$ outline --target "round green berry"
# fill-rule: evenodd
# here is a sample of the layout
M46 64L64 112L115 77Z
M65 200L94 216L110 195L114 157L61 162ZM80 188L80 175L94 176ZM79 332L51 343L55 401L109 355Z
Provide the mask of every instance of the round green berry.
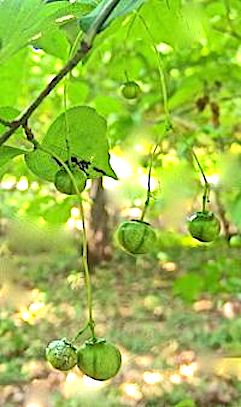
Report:
M77 364L80 370L86 375L96 380L101 380L99 381L107 380L115 376L118 372L121 366L121 354L118 348L113 344L108 342L104 339L100 339L94 340L92 339L86 342L77 352L78 356L78 360Z
M196 212L188 218L188 229L192 237L202 242L211 242L215 240L218 236L221 228L220 223L217 217L212 212L206 211L199 211L201 212Z
M140 86L134 81L129 81L125 83L124 83L122 88L121 91L123 96L127 99L135 99L139 97L141 92Z
M54 181L55 186L58 191L68 195L71 195L76 194L76 191L72 181L68 173L65 169L61 169L56 173L55 178L55 183ZM79 190L79 192L81 192L85 189L86 183L86 176L84 172L79 169L75 168L74 169L70 169L74 177Z
M77 363L77 349L68 341L64 338L62 339L54 340L49 343L46 349L46 359L50 362L53 367L57 369L62 371L66 371L74 367Z
M134 254L144 254L151 251L156 242L156 234L154 230L151 225L145 222L137 220L133 220L129 221L124 221L119 227L117 231L117 238L120 245L123 249L129 253Z
M230 247L237 248L241 248L241 236L239 235L235 235L231 237L229 242L230 246Z

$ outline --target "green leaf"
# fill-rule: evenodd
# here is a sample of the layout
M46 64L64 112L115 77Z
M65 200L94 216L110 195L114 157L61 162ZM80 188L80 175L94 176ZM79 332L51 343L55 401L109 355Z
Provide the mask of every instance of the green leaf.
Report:
M21 91L22 87L23 78L26 58L27 54L26 50L23 50L9 60L7 64L0 65L0 105L5 106L11 106L15 105Z
M47 53L54 56L64 59L67 59L69 52L69 43L64 33L57 27L53 27L52 29L45 32L43 34L40 38L32 42L32 45L43 50Z
M67 86L68 92L68 97L70 102L72 106L76 106L81 104L85 102L88 96L89 92L89 87L87 81L82 81L76 78L71 78L68 82Z
M140 7L146 0L121 0L120 2L111 14L103 26L103 28L107 27L112 21L118 17L123 16L127 14ZM87 32L93 22L100 13L105 6L106 4L106 0L102 0L94 10L90 13L80 18L80 25L81 29L85 32Z
M87 164L86 172L89 178L96 178L105 175L117 179L116 175L109 164L108 144L106 136L106 120L98 114L94 109L86 106L80 106L74 107L63 113L53 122L42 142L42 146L47 148L62 160L67 162L68 158L67 142L68 143L70 156L78 159L78 161L85 161ZM25 155L25 159L28 166L36 175L48 181L53 182L55 178L55 175L61 166L55 159L48 154L40 150L36 150Z
M57 24L56 20L71 15L78 17L85 11L90 9L90 4L86 4L86 2L82 2L78 4L71 4L67 1L55 2L48 4L45 3L41 0L0 0L0 62L5 61L22 48L28 45L35 36L41 36L44 32L49 30Z
M201 37L205 37L203 17L201 8L197 5L192 5L182 6L180 1L170 1L169 8L166 3L158 0L150 0L145 3L140 12L140 14L144 20L147 27L150 32L153 39L156 44L165 43L176 49L182 49L189 48L195 41L199 42ZM137 18L135 21L131 30L131 34L136 38L146 36L142 20Z
M8 161L21 154L24 154L26 151L16 148L8 146L1 146L0 149L0 167L6 164Z
M203 277L195 274L188 274L190 275L185 275L178 278L175 282L173 286L173 294L178 295L188 302L192 302L193 300L197 299L198 295L203 291L204 285Z

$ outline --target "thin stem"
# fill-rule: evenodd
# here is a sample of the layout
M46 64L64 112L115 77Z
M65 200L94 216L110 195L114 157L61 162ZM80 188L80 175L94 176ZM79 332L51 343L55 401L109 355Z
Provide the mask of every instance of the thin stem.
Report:
M106 5L99 14L91 26L86 34L85 39L81 43L79 48L75 54L59 72L48 84L43 90L20 117L20 118L16 120L11 122L11 128L1 135L0 139L0 145L6 142L16 131L20 127L27 123L29 119L35 111L43 101L53 90L58 84L88 53L91 49L95 38L98 33L101 29L103 25L117 5L121 0L109 0Z
M94 329L95 325L93 317L92 306L92 290L90 276L88 264L88 255L87 251L88 247L87 242L87 236L85 224L84 210L81 198L79 202L80 213L82 221L83 233L83 263L85 274L85 281L87 293L87 300L89 319L88 323L91 331L92 337L95 341L96 337Z
M198 166L203 178L204 182L204 191L202 201L202 211L204 212L206 209L206 203L209 202L210 185L209 184L206 177L201 165L195 152L192 149L192 153L195 160Z
M150 39L150 41L156 55L158 65L158 69L160 78L160 81L163 98L163 104L166 117L167 121L171 122L170 121L170 114L168 104L168 95L166 81L164 71L163 64L161 60L160 55L156 47L155 42L149 29L143 17L139 14L137 14L146 30L147 33Z
M156 151L159 146L159 144L157 144L154 149L152 153L151 154L149 169L148 174L148 183L147 194L145 203L140 220L143 221L146 214L147 208L148 208L151 196L151 175L153 164L154 158Z
M27 135L29 141L30 141L34 144L35 148L41 150L54 158L59 161L68 174L72 182L79 199L79 205L82 222L83 228L83 247L82 258L84 270L86 290L87 295L88 315L88 325L91 331L92 336L93 340L96 340L96 337L94 329L95 324L94 322L92 308L92 292L90 276L88 264L87 253L87 237L84 218L84 211L81 194L79 190L74 176L66 163L56 154L44 146L44 147L37 142L31 130L25 125L25 131Z
M128 27L124 42L124 54L125 68L124 72L126 80L126 82L129 82L128 72L129 66L129 61L126 54L127 52L127 41L134 23L136 19L137 15L135 13L134 16L131 21Z
M129 82L129 78L127 70L126 69L124 73L125 73L126 82Z
M89 328L89 323L88 321L80 331L79 329L79 331L76 335L71 341L72 343L77 341L80 336Z
M64 103L65 123L65 138L67 153L68 161L69 165L71 164L69 136L69 127L67 119L67 113L66 115L67 109L67 89L70 72L69 72L64 79ZM79 42L82 35L82 34L81 30L77 35L73 44L69 52L69 59L71 59L73 57L75 48L77 47L78 42Z

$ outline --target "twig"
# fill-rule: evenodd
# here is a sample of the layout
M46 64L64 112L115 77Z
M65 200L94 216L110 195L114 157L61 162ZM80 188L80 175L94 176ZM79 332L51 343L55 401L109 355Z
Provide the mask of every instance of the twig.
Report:
M151 176L153 164L154 157L157 149L159 146L159 144L157 144L154 149L152 153L151 154L149 169L148 174L148 182L147 195L146 199L142 213L141 218L140 220L143 221L148 207L149 205L150 200L151 196Z
M19 119L14 121L10 123L10 129L3 133L0 139L0 145L6 142L16 131L20 127L27 123L28 120L34 112L44 100L58 84L88 53L91 50L95 37L102 27L103 25L120 1L121 0L109 0L108 2L91 26L86 34L85 38L81 43L79 48L76 53L59 72L49 83L45 88L31 104L27 109L20 117Z
M208 182L204 172L197 156L193 149L192 148L192 153L195 160L203 177L205 186L204 187L204 188L202 203L203 201L202 210L204 213L206 209L206 203L209 202L209 198L210 186Z

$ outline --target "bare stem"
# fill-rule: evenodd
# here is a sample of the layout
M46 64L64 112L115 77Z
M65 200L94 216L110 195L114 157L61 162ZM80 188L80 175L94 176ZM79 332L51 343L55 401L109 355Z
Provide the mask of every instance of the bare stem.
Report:
M202 201L202 211L204 212L206 209L206 204L209 200L210 186L208 182L204 172L196 154L193 149L192 152L192 153L195 160L198 166L203 178L204 182L204 189Z
M141 21L149 37L152 48L153 47L157 60L158 68L160 79L161 88L163 99L163 103L166 119L166 120L170 122L170 114L168 104L168 95L166 81L163 65L160 55L156 47L155 42L151 33L143 17L139 14L137 14Z
M89 29L84 39L81 43L79 48L75 54L59 72L48 84L38 96L30 105L26 110L20 117L20 118L10 123L10 127L0 138L0 145L6 142L16 131L20 127L27 123L29 119L35 111L43 101L52 91L58 84L88 53L91 49L95 38L98 32L99 32L103 25L120 1L121 0L109 0Z
M157 144L154 149L152 153L151 154L149 169L148 174L148 181L147 186L148 184L147 190L147 194L145 203L140 220L143 221L146 214L147 209L149 205L151 194L151 175L153 164L154 157L157 149L159 145L160 144Z

